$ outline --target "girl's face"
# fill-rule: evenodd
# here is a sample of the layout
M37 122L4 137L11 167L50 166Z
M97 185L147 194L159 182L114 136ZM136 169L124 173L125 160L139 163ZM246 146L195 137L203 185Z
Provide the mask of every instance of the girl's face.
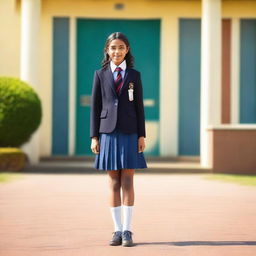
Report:
M125 57L129 50L129 49L123 41L119 39L115 39L111 41L107 49L107 52L110 58L113 62L117 66L122 63Z

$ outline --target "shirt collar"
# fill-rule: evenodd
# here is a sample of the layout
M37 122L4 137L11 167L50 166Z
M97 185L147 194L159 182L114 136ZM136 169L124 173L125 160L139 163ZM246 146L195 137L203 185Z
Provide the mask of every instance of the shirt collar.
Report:
M124 58L123 62L118 66L121 67L124 72L126 69L127 64L126 66L126 61ZM111 60L110 63L112 74L114 72L116 67L117 67Z

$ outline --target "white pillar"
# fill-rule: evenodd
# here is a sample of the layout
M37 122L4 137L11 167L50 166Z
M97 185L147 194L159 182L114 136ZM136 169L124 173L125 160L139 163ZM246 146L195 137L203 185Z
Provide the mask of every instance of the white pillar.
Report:
M161 48L160 79L160 147L160 156L177 156L178 154L178 86L178 37L179 19L170 17L164 17L161 22Z
M239 124L240 110L240 93L239 95L240 87L240 19L238 18L234 18L232 19L231 44L231 94L231 123L234 124Z
M202 27L201 36L201 121L200 134L201 143L200 147L201 165L204 167L210 167L210 147L208 135L206 127L218 125L220 124L221 110L221 0L202 0L202 22L201 29Z
M71 156L75 155L75 149L76 127L76 108L75 110L76 102L76 18L74 17L70 17L70 46L69 57L70 61L69 68L70 72L69 81L70 86L69 87L69 101L70 99L69 108L69 155Z
M20 76L21 80L28 82L35 90L38 93L39 76L38 72L39 68L39 38L40 20L41 0L22 0L21 3L21 49L20 72ZM29 142L23 145L22 149L28 154L30 163L37 163L39 159L39 146L38 129L32 136Z

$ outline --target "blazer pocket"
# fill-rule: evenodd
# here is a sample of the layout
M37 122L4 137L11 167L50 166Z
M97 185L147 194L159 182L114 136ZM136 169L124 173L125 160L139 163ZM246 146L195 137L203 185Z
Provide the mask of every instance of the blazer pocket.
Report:
M108 110L107 109L103 109L101 112L100 118L106 118L107 116Z

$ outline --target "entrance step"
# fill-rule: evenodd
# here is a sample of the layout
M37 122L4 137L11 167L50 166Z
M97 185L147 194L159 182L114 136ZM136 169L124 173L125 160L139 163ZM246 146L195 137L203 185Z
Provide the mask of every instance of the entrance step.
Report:
M97 170L93 167L94 161L94 156L48 156L46 157L41 157L39 164L28 164L23 170L23 172L36 173L91 173L98 174L106 172ZM146 160L148 167L147 169L136 170L136 172L141 173L208 173L212 172L211 169L201 167L199 157L193 157L187 156L189 157L146 157Z

